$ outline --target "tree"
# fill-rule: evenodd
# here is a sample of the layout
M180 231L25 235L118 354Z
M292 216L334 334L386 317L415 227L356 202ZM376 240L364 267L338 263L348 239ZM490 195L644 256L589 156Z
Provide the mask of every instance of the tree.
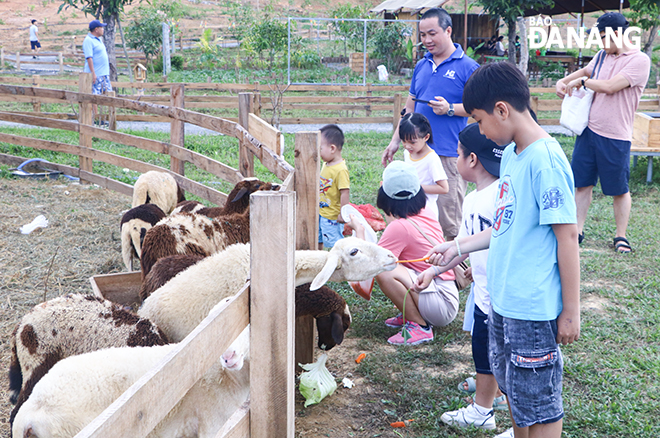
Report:
M364 33L364 23L359 21L345 21L340 19L353 19L368 18L369 13L365 6L353 6L346 4L331 11L331 16L339 20L334 22L334 26L338 35L344 40L344 55L347 56L346 47L349 42L352 50L357 51L362 50Z
M644 30L649 31L648 36L641 50L644 52L651 58L654 50L653 44L656 35L660 26L660 7L657 1L653 0L630 0L630 11L625 14L632 26L638 26Z
M72 7L80 10L86 14L92 15L97 19L102 18L102 20L107 26L105 29L103 39L108 55L110 66L110 80L117 81L117 74L115 46L116 24L119 20L119 14L123 12L125 6L133 3L133 0L63 0L58 10L58 13L65 9Z
M402 23L394 22L378 28L373 34L372 40L375 47L375 55L386 60L388 70L392 70L392 62L395 58L395 57L404 55L406 50L403 45L403 42L406 38L404 34L409 33L409 28Z
M517 18L524 15L524 11L528 9L534 9L544 7L550 7L554 6L554 0L477 0L489 14L497 15L503 19L508 29L508 38L509 42L508 57L509 62L516 63L516 51L515 47L516 25ZM521 35L521 39L526 38L526 35Z
M129 27L126 28L127 39L129 47L142 51L149 62L153 64L153 60L157 54L161 51L162 45L162 23L164 20L164 14L159 12L152 8L145 8L141 6L135 10L130 14L134 17L131 21Z
M255 22L249 30L245 39L248 50L258 54L261 57L264 51L269 55L269 65L271 72L274 66L276 55L285 51L287 47L288 37L287 22L267 16Z

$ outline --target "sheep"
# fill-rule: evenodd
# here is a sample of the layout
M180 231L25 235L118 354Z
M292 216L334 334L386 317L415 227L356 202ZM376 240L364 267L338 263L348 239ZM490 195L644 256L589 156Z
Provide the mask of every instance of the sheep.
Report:
M67 358L57 363L51 370L35 387L32 395L19 411L12 426L13 437L65 438L76 435L144 374L156 365L175 348L175 344L163 346L124 348L110 348ZM249 328L246 328L235 340L217 363L213 365L147 437L211 436L249 396Z
M178 203L174 210L172 211L171 215L175 215L182 212L192 213L196 213L200 210L207 207L200 202L192 200L187 200Z
M147 231L167 215L155 204L143 204L129 210L123 215L120 224L122 251L122 259L129 273L133 270L133 258L140 258L142 243Z
M344 335L351 323L351 316L349 308L344 299L335 291L326 286L321 286L317 291L310 291L310 284L308 283L296 287L295 294L295 317L310 315L315 318L318 332L318 345L320 349L329 350L335 346L342 343ZM145 279L140 290L140 298L143 302L151 293L159 288L181 272L205 258L204 257L191 255L175 255L159 259Z
M236 244L228 247L224 250L200 261L173 278L146 299L137 314L152 321L174 342L179 342L199 324L217 302L226 297L235 294L245 283L249 277L250 265L250 247L246 244ZM295 251L296 286L312 282L310 290L316 290L328 281L360 281L372 278L382 272L394 269L397 260L390 251L352 236L339 241L330 251Z
M169 342L166 336L152 323L115 303L89 295L70 294L47 301L36 306L21 319L11 338L11 358L9 371L10 389L10 401L17 404L11 415L11 419L31 393L36 384L57 362L66 357L113 346L141 346L164 345Z
M170 214L172 210L176 207L177 203L185 200L184 192L171 174L165 172L149 171L140 176L134 185L132 205L133 208L139 205L153 203L163 210L166 214Z

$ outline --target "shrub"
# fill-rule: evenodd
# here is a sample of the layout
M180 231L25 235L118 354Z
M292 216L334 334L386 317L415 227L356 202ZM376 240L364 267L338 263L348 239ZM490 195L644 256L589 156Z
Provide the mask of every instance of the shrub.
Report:
M316 51L312 50L298 50L291 53L291 65L300 68L312 68L316 67L321 66L321 59L319 55Z

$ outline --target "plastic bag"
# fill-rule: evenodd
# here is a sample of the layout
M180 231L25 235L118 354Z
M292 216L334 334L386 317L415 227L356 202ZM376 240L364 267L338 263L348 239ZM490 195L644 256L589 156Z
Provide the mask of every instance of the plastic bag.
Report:
M389 74L385 66L381 64L377 66L378 74L379 81L384 82L388 80L389 76Z
M560 125L574 132L577 135L581 135L588 124L590 108L592 103L594 91L583 87L574 91L570 97L567 93L562 102L561 110Z
M332 395L337 388L337 383L325 366L327 358L327 354L323 353L316 362L309 364L299 364L305 371L300 376L299 390L306 400L303 407L318 403L327 396Z
M22 234L29 234L38 228L44 228L48 226L48 221L44 215L38 215L31 223L21 226L20 230Z

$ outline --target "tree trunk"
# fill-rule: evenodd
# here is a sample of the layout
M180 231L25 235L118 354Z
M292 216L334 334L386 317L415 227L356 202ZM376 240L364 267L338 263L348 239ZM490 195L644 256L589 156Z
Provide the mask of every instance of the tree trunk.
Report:
M654 40L658 30L658 24L654 24L650 30L648 39L645 44L642 50L645 54L646 53L649 58L652 58L653 46Z
M124 36L123 29L121 26L120 21L121 20L117 19L117 26L119 29L124 53L128 67L128 72L130 80L130 82L133 82L132 66L131 65L129 56L127 50L126 41Z
M103 37L103 39L109 59L110 69L110 81L117 81L118 72L117 70L115 46L115 41L116 29L115 24L118 19L118 14L111 14L104 11L103 14L103 20L106 25Z
M507 20L506 22L508 30L508 61L516 65L516 52L515 47L516 25L516 20Z
M518 68L526 77L528 70L529 55L527 33L524 17L518 17L517 22L520 37L521 41L520 50L520 58L518 61Z

